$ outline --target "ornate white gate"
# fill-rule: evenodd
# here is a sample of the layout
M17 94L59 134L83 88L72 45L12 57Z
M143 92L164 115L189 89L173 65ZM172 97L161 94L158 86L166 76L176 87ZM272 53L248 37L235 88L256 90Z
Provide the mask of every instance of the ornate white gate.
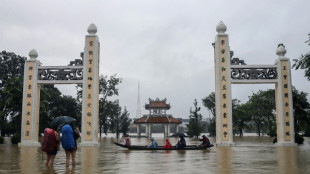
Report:
M290 64L290 60L285 57L286 50L283 44L279 44L276 53L278 56L274 65L246 65L243 60L239 60L238 58L232 58L233 54L230 50L229 43L228 34L225 34L227 27L222 21L216 26L217 33L214 45L215 69L215 91L216 99L215 97L216 105L216 144L219 146L229 146L233 145L232 116L231 85L232 84L266 84L271 83L275 84L276 98L277 138L278 142L277 145L284 146L295 146L294 139L294 130L292 92Z
M100 45L98 36L96 34L97 28L93 23L88 28L88 34L85 38L85 45L83 57L83 60L77 59L75 61L71 61L68 66L41 66L41 62L37 60L38 54L34 49L30 51L29 55L30 59L25 62L24 76L23 99L22 124L21 135L21 146L35 146L40 145L38 141L39 121L40 91L40 84L83 84L82 118L82 132L81 145L88 146L99 146L98 139L98 117L99 111L98 109L99 105L98 101L99 93L99 55Z

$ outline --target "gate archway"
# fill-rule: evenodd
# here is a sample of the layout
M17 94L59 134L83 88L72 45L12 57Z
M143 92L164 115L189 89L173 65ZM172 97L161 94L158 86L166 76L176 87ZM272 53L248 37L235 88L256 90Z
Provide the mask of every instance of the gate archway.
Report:
M215 77L215 91L216 113L216 144L219 146L229 146L233 145L232 116L231 85L232 84L275 84L276 100L277 139L278 141L277 146L295 146L293 111L292 90L291 80L290 61L286 56L285 58L286 50L283 44L279 44L276 53L278 56L274 65L246 65L243 60L239 60L238 58L232 58L233 54L230 50L228 34L225 34L227 28L225 24L221 21L216 28L217 33L214 45Z
M97 27L92 23L88 28L88 35L85 36L85 45L84 49L83 60L76 59L75 61L71 61L68 66L42 66L41 62L37 60L38 54L34 49L29 52L30 59L26 60L25 64L24 73L23 100L22 118L21 141L21 146L36 146L40 145L38 141L39 123L40 92L40 84L83 84L82 117L82 136L80 145L85 146L99 146L98 139L98 121L99 109L98 111L99 103L99 57L100 45L98 36L96 35Z

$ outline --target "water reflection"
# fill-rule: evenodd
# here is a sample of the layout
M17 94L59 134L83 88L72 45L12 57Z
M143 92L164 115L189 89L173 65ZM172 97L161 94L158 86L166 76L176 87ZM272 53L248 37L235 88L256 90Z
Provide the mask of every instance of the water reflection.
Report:
M210 150L181 151L146 151L128 150L114 145L113 142L118 140L111 136L100 139L101 147L78 147L76 159L77 164L76 167L65 168L65 152L61 149L57 154L53 168L45 167L44 162L46 159L46 155L42 156L40 148L36 147L19 147L9 144L0 144L0 153L1 157L0 164L0 173L44 173L48 174L61 173L124 173L128 174L133 173L193 173L263 173L310 173L310 153L309 138L305 140L304 146L290 147L277 147L273 145L268 137L251 138L245 137L236 139L236 147L215 147ZM146 145L149 144L149 139L141 138L132 138L132 144ZM186 138L187 144L199 144L197 139ZM162 145L166 140L160 137L156 137L157 142ZM177 141L177 139L171 138L170 141L174 145ZM212 138L209 139L214 142Z
M279 168L278 166L279 173L284 174L286 174L299 173L298 168L296 165L296 153L297 147L277 147L277 152L278 162Z
M225 173L225 174L229 173L233 173L232 164L231 165L232 157L232 148L230 147L216 147L216 161L217 165L216 169L216 173Z
M98 147L81 147L81 155L80 153L81 159L82 173L96 173L98 166ZM73 169L72 171L74 171Z
M43 158L41 159L38 158L38 147L21 147L20 150L20 164L21 170L25 173L39 173L39 162L40 160L43 161Z

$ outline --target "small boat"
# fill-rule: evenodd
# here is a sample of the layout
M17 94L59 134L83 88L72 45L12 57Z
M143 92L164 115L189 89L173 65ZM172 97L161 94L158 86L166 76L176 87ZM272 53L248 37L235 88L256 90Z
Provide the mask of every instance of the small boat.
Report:
M178 149L174 147L173 145L171 149L167 149L162 146L158 146L158 148L149 148L146 146L139 146L137 145L127 146L119 143L113 142L115 145L125 148L132 150L210 150L211 146L212 147L214 146L211 144L208 146L202 147L195 145L189 145L184 148L178 148Z

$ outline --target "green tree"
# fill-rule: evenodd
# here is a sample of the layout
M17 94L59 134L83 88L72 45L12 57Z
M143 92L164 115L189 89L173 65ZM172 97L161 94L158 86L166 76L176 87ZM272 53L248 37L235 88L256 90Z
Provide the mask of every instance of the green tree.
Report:
M188 135L198 137L203 130L206 125L205 124L202 120L202 115L198 112L202 109L199 107L198 108L198 103L196 99L194 101L194 110L190 109L189 124L187 124L188 130Z
M81 127L81 109L78 104L77 100L71 96L63 95L61 93L54 85L42 85L40 89L40 117L39 132L43 132L46 127L49 127L49 123L55 118L61 116L68 116L72 117L76 119L76 122L75 122L78 127Z
M248 112L249 112L249 104L247 103L244 104L236 105L236 107L233 111L233 128L234 132L238 132L239 136L243 136L243 130L247 128L248 128L247 122L251 120L250 119Z
M307 94L308 93L300 92L294 87L292 88L293 102L293 107L294 121L294 125L295 133L304 132L305 132L306 136L310 136L310 112L309 114L310 105L307 99Z
M122 113L120 118L121 122L120 127L121 125L120 131L121 129L121 133L125 134L123 135L127 134L128 130L129 132L129 127L132 120L129 116L130 116L130 115L126 107L125 107L123 112Z
M20 124L18 125L20 118L18 118L21 113L20 109L21 105L17 106L17 103L19 103L23 100L21 99L22 95L17 99L18 95L9 92L17 91L15 93L22 92L23 87L19 88L21 83L22 85L24 70L24 65L26 58L15 54L16 53L3 51L0 54L0 130L2 136L16 132L20 129ZM13 102L13 99L15 99L16 103ZM19 85L14 87L14 84ZM15 126L19 126L16 129ZM12 87L15 89L10 89ZM11 121L13 118L13 122ZM10 99L10 101L7 100Z
M111 116L110 114L109 121L110 125L109 129L110 129L112 133L116 133L117 138L119 138L119 136L121 129L121 110L122 110L120 106L119 107L119 103L117 99L114 103L115 103L113 108L110 108L114 111L110 112L113 114Z
M5 99L6 100L2 101L2 105L3 109L1 111L0 110L3 121L1 124L1 128L3 128L1 131L2 137L6 134L13 134L20 133L21 129L21 122L22 106L23 86L23 78L19 77L15 78L11 77L7 82L5 87L3 91L3 95Z
M260 136L264 127L268 128L268 132L271 132L275 130L275 126L274 128L275 122L275 96L274 90L261 91L261 90L256 93L253 93L252 97L251 95L248 102L249 106L249 115L251 115L251 121L256 128L257 130L258 135Z
M210 120L209 127L208 126L208 131L210 136L215 136L216 134L216 128L215 111L215 94L213 91L210 95L202 99L203 105L210 111L213 116Z
M293 68L295 68L295 70L300 69L304 69L305 71L305 76L308 80L309 82L310 80L310 52L307 53L303 55L301 55L301 57L297 59L293 59L294 63L292 67ZM310 34L308 34L309 39L305 42L310 46Z

